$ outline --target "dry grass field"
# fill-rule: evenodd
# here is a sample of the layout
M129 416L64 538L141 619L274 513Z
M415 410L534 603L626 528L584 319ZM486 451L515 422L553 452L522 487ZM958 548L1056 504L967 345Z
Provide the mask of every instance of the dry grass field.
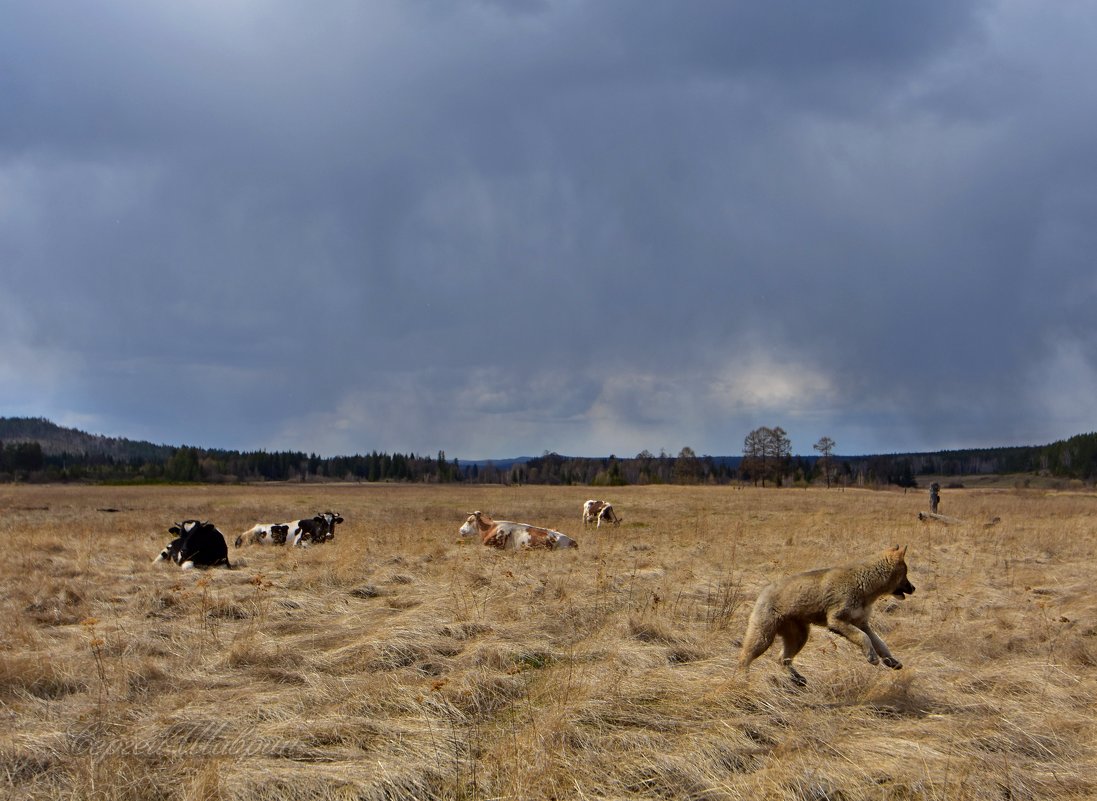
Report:
M595 491L581 487L374 486L292 484L225 487L0 486L0 581L0 797L44 799L837 799L1080 799L1097 797L1097 669L1097 494L1011 489L944 491L941 512L971 522L951 527L917 521L926 492L650 487ZM797 663L809 686L792 687L771 648L744 676L735 669L739 639L759 587L785 573L866 558L894 543L908 543L913 597L879 601L875 628L906 667L898 672L867 664L853 645L817 628ZM167 541L171 521L194 517L212 520L230 539L253 523L290 519L332 507L347 517L333 544L301 550L254 547L229 553L247 560L239 570L184 571L150 561ZM458 540L457 529L471 509L560 529L580 540L578 551L501 553ZM581 501L601 495L612 500L625 521L618 528L582 529Z

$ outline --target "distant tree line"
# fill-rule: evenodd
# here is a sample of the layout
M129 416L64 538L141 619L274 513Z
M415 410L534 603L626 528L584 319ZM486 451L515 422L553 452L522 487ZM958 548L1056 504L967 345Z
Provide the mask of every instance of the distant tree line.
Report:
M207 482L326 481L531 484L611 486L657 484L750 484L762 486L918 486L919 475L1040 474L1097 481L1097 433L1083 434L1045 446L998 448L850 457L835 455L836 441L824 436L812 447L819 455L794 457L787 433L780 426L756 428L745 436L741 456L702 456L685 446L675 455L643 451L632 457L568 457L550 451L529 460L461 463L442 452L430 455L373 452L351 456L323 457L298 451L253 452L168 446L92 435L58 426L40 418L0 418L0 481L57 482Z
M1042 448L1038 462L1038 468L1057 476L1081 479L1090 482L1097 480L1097 433L1089 433L1074 436L1064 441L1058 441Z

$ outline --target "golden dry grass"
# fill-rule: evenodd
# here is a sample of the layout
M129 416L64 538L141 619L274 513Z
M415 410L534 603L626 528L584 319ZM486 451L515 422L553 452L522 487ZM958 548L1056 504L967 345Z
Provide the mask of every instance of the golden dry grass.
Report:
M1077 799L1097 797L1094 708L1097 697L1097 601L1093 578L1097 495L1023 490L946 491L941 510L972 523L948 528L916 520L925 493L627 486L608 493L625 520L619 528L582 530L579 510L589 488L266 485L249 487L0 487L3 593L0 614L0 796L18 799L617 799ZM817 629L797 663L810 684L798 691L784 678L773 648L744 676L735 670L738 641L756 592L765 581L786 573L870 556L887 545L905 542L917 593L903 602L885 598L876 607L877 629L906 667L898 672L868 665L852 645ZM188 517L210 518L230 539L255 522L286 519L333 507L347 517L333 544L306 550L247 548L241 570L187 571L150 561L166 541L169 522ZM556 527L580 540L579 551L502 553L458 541L456 530L471 509ZM994 514L1003 521L991 529L979 525Z

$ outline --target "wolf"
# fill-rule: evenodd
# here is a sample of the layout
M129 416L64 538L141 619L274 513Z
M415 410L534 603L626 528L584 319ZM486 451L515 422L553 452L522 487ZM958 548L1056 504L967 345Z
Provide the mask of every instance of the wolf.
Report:
M897 546L884 551L873 559L845 566L814 570L790 576L767 586L761 591L749 619L740 654L739 665L745 672L753 661L771 646L776 636L780 635L783 642L782 663L788 670L794 683L800 686L806 685L806 679L792 666L792 660L802 649L808 640L810 624L823 626L859 646L870 664L882 663L893 669L902 669L902 663L893 656L885 644L869 626L871 606L879 597L889 594L901 599L916 590L907 577L906 546Z

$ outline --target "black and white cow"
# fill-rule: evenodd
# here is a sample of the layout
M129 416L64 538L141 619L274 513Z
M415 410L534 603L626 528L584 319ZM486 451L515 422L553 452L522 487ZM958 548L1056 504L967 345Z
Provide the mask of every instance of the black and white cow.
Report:
M228 550L226 541L223 535L212 523L195 520L186 520L169 527L168 532L177 536L164 549L154 561L173 561L183 569L220 566L231 568L228 558Z
M239 548L245 544L260 544L285 545L289 539L291 525L295 527L298 520L291 524L257 524L237 537L234 543L234 547Z
M333 539L336 523L344 523L344 518L335 512L329 511L315 515L313 518L301 519L282 524L258 524L238 536L233 545L238 548L245 544L265 544L299 546L304 547L310 544L319 544Z
M297 521L297 534L294 544L304 546L323 543L333 539L336 524L345 522L343 517L337 513L330 510L319 514L310 519L304 519Z

